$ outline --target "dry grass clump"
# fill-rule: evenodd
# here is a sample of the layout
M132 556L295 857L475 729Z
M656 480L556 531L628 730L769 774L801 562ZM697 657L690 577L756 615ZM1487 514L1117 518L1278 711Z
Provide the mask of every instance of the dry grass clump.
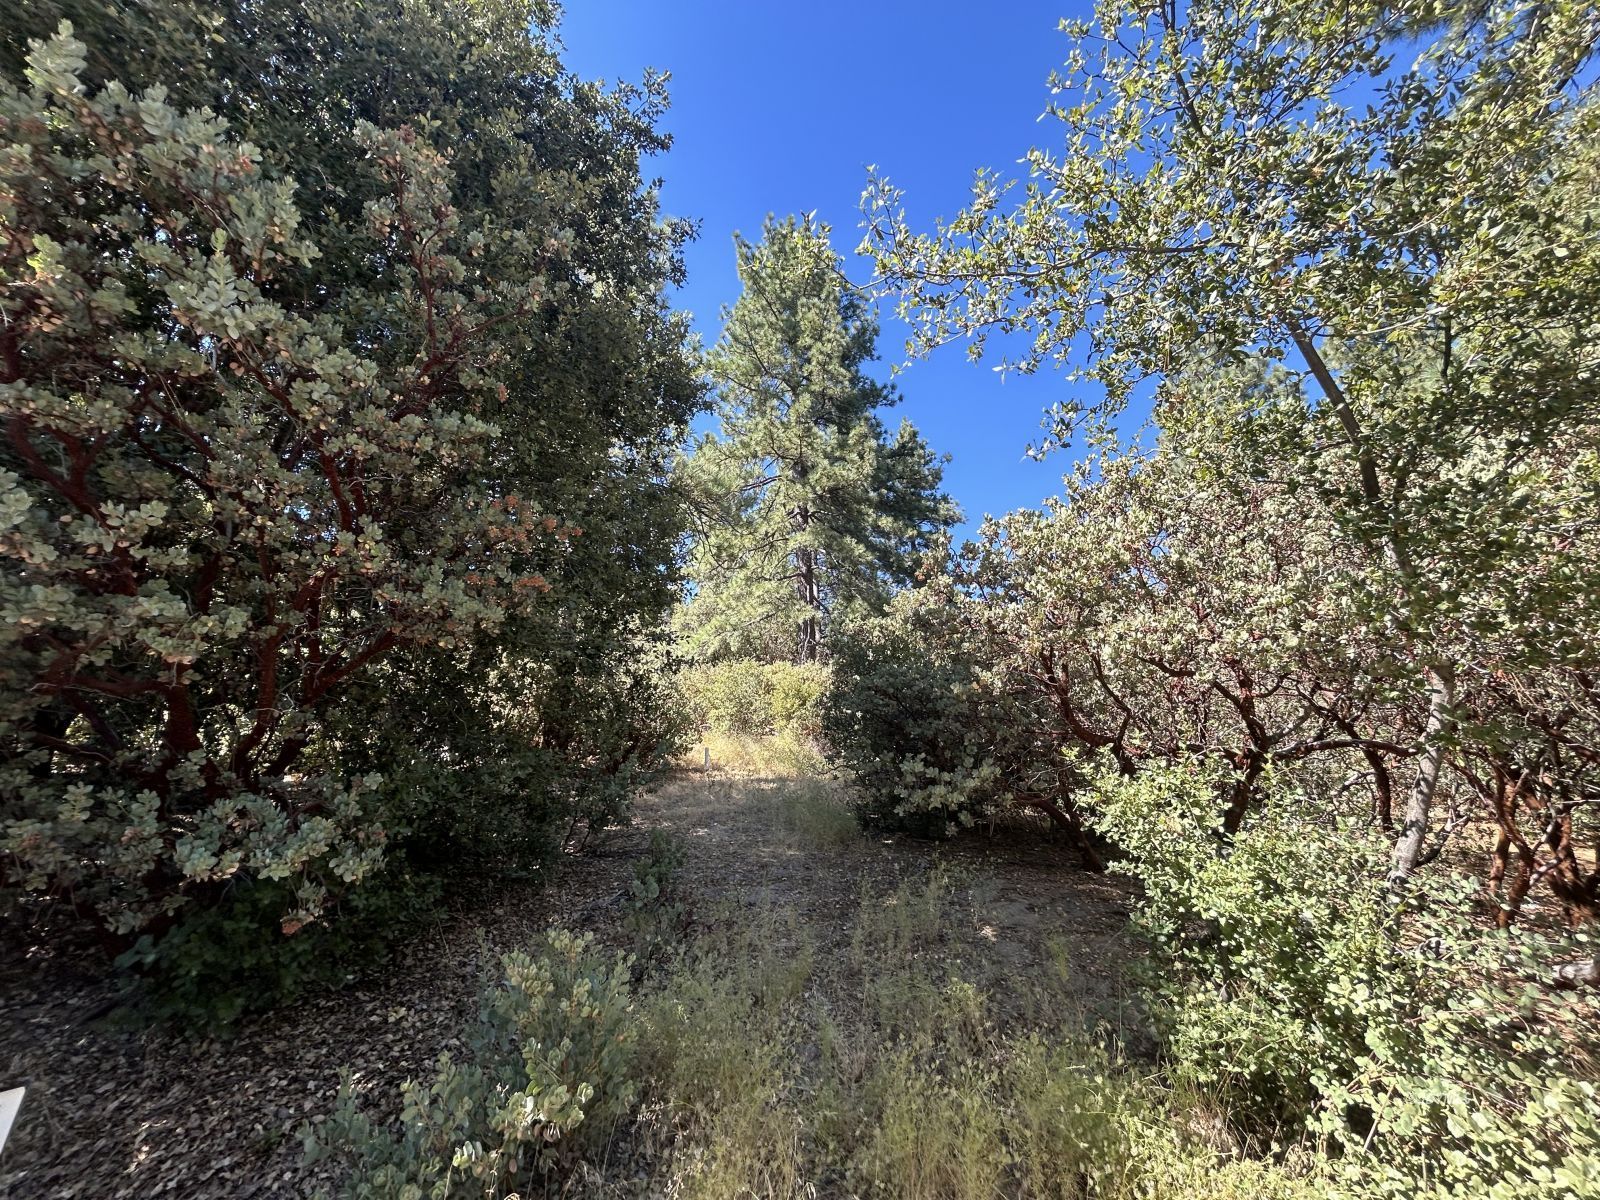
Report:
M1290 1169L1249 1159L1216 1132L1204 1105L1158 1086L1103 1038L1073 1020L1067 1004L999 1005L986 989L1047 990L1065 978L1065 947L1023 978L984 976L969 934L986 902L983 880L935 863L889 884L864 882L855 905L829 911L827 929L809 928L797 909L731 900L699 914L699 932L682 945L657 952L648 968L611 970L605 994L576 987L564 1023L474 1073L445 1071L435 1091L413 1095L408 1112L440 1111L437 1137L401 1160L355 1116L343 1152L376 1147L362 1159L370 1195L409 1195L407 1183L495 1152L511 1164L472 1194L494 1195L503 1175L526 1183L527 1162L511 1161L521 1146L504 1135L534 1094L549 1053L566 1054L604 999L617 1027L595 1045L627 1042L604 1094L636 1099L613 1139L615 1113L596 1106L598 1078L576 1075L559 1095L571 1101L565 1127L551 1126L550 1170L539 1177L548 1194L609 1200L648 1195L684 1200L1259 1200L1305 1200L1328 1193ZM840 799L825 785L768 784L752 799L750 818L799 838L843 837ZM659 837L634 873L636 881L661 879L668 858ZM672 905L672 887L639 888L635 909ZM441 1196L465 1196L466 1182L446 1180ZM525 1066L539 1078L505 1075L502 1069Z
M802 1121L787 1098L794 1088L795 1063L787 1025L811 975L812 950L791 913L765 911L752 915L721 913L720 930L680 954L645 1003L643 1065L663 1113L647 1136L667 1153L673 1195L713 1200L741 1196L784 1197L804 1194L806 1177L801 1145Z
M737 778L752 779L812 779L825 773L828 767L814 742L802 733L790 730L772 734L753 734L707 730L685 755L680 765L690 770L705 770L709 761L709 771Z
M773 789L768 798L770 817L773 825L808 847L827 850L850 844L861 838L861 830L853 810L838 788L820 780L810 779L787 783Z
M657 1183L668 1195L720 1200L742 1197L892 1197L898 1200L1207 1200L1308 1199L1328 1193L1288 1168L1250 1161L1187 1131L1202 1126L1082 1029L1059 1025L1001 1032L991 1015L989 997L971 980L956 950L968 888L947 870L937 868L885 890L863 887L846 953L818 960L796 916L781 910L726 910L715 922L717 930L679 957L646 1001L641 1061L661 1111L647 1135L659 1151Z

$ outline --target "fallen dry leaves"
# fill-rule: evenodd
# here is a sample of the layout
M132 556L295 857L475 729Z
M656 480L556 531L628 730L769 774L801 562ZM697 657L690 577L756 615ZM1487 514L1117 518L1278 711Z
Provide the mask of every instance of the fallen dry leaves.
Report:
M967 906L971 951L998 979L1038 964L1052 938L1073 946L1074 984L1087 1007L1119 1005L1128 890L1121 880L1082 873L1071 850L1028 829L939 847L903 839L864 838L845 846L815 846L773 827L768 799L779 783L686 775L638 801L634 826L583 855L567 859L547 887L509 889L472 910L449 916L406 948L378 979L250 1021L229 1040L196 1040L171 1029L121 1030L102 1019L114 992L93 960L42 955L0 965L5 1011L0 1031L0 1086L27 1085L28 1099L0 1163L0 1193L15 1200L114 1200L174 1196L190 1200L298 1200L334 1183L330 1167L307 1168L298 1131L332 1109L342 1069L349 1068L374 1106L394 1105L402 1080L425 1072L473 1011L482 971L500 952L527 943L553 922L594 929L604 940L625 943L619 924L622 889L651 828L668 828L687 844L682 884L701 912L723 902L792 907L813 934L821 957L844 944L863 886L888 888L904 875L925 870L935 854L972 880Z

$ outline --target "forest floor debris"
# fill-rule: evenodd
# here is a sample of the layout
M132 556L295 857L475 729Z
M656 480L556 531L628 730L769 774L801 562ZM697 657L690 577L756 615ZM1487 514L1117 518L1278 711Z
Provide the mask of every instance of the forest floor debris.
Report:
M732 906L793 911L820 965L847 956L864 895L891 895L903 882L947 870L962 900L943 933L990 988L1003 1019L1006 999L1024 992L1006 985L1070 958L1069 1001L1082 1012L1123 1023L1133 993L1122 977L1130 886L1122 878L1084 873L1070 847L1031 830L998 829L946 844L854 833L838 819L843 811L835 784L685 773L638 801L633 825L563 864L548 887L508 889L473 910L457 914L409 945L378 979L247 1022L232 1038L197 1041L170 1029L131 1030L103 1019L113 986L83 961L12 961L0 968L5 1008L0 1044L7 1082L28 1085L27 1104L0 1162L0 1192L17 1200L115 1200L138 1197L300 1198L333 1183L330 1166L304 1164L299 1129L332 1109L342 1071L349 1069L367 1096L396 1098L403 1079L424 1076L473 1010L485 969L503 952L527 945L552 923L591 930L605 942L627 946L623 901L633 863L658 828L680 839L687 853L678 875L696 929Z

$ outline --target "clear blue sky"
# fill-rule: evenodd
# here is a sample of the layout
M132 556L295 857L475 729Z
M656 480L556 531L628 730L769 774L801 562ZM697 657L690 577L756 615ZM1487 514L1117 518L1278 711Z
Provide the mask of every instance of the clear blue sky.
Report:
M832 227L853 278L868 279L871 264L852 256L860 237L858 206L868 164L875 164L906 192L907 212L920 229L964 206L974 168L988 166L1013 171L1028 147L1056 138L1054 123L1037 121L1048 100L1046 81L1068 49L1056 26L1060 17L1081 15L1084 0L1005 0L1001 3L812 0L804 5L755 0L569 0L562 30L567 66L586 78L637 80L647 65L672 72L672 109L665 122L675 146L651 165L663 180L667 212L700 221L702 234L687 252L688 281L678 297L708 343L717 337L720 309L738 296L732 237L737 230L756 236L766 214L816 210ZM1041 412L1067 391L1059 375L999 376L990 362L971 366L960 347L951 347L901 374L901 413L910 417L937 450L951 454L945 484L972 523L1055 494L1068 462L1059 456L1042 463L1024 460L1024 448L1039 437ZM885 310L880 344L885 366L901 358L905 329Z

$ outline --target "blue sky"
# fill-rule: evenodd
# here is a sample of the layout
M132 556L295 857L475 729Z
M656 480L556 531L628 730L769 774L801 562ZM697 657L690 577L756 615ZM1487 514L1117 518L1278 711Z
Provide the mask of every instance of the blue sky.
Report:
M814 0L804 5L755 0L569 0L562 29L568 67L587 78L638 79L646 66L671 71L673 107L664 124L676 143L652 168L664 179L664 204L670 215L698 219L702 233L687 253L688 281L678 298L708 343L717 337L720 308L738 296L732 237L736 230L757 236L765 215L815 210L831 226L852 278L866 280L871 264L852 255L860 238L858 206L868 164L875 164L906 192L907 212L920 229L964 206L974 168L987 165L1011 172L1030 145L1051 143L1056 130L1038 117L1048 101L1046 81L1068 49L1056 26L1061 16L1081 16L1082 0L1008 0L999 4ZM1027 461L1023 450L1039 436L1041 414L1068 386L1057 374L1001 377L989 361L974 367L957 346L910 366L898 380L904 399L897 411L911 418L937 450L952 454L945 482L973 525L984 515L1036 504L1057 490L1067 460ZM901 357L905 330L884 310L883 367Z

